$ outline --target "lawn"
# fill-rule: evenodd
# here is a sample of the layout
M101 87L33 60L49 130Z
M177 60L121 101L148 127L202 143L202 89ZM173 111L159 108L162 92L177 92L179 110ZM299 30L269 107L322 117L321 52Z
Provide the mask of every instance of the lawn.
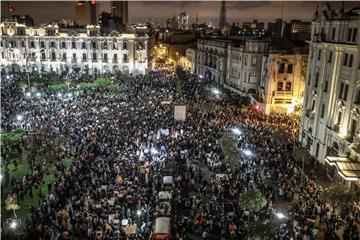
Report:
M33 198L28 194L21 200L19 204L21 208L16 211L17 216L24 221L29 217L30 213L30 208L31 204L34 208L39 208L39 199L38 195L39 189L43 195L48 196L48 183L52 183L53 186L60 176L61 172L56 170L55 166L51 166L49 169L48 174L43 177L42 182L40 189L32 188ZM9 164L9 168L11 177L15 177L18 181L20 179L28 173L30 169L27 163L22 163L18 165L18 168L15 172L14 169L15 169L13 164ZM72 160L72 158L66 158L62 160L65 167L65 171L69 171ZM11 216L12 212L5 209L5 206L1 206L2 218L6 218ZM2 196L5 196L10 190L10 183L4 189Z
M218 140L221 148L226 159L228 159L233 170L236 167L239 161L239 153L236 146L237 145L237 141L230 133L226 133Z

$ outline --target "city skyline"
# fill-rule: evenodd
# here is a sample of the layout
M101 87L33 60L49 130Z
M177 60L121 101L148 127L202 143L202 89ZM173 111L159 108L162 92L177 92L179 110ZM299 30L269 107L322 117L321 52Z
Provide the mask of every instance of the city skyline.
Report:
M177 15L182 11L186 11L189 15L189 22L193 24L198 16L199 24L203 22L217 24L219 20L220 6L220 1L179 1L169 2L153 1L149 2L139 1L129 2L129 20L132 24L140 22L144 22L148 19L152 19L156 22L164 25L166 20ZM310 21L318 5L320 7L324 2L273 2L269 1L245 2L231 1L226 3L227 13L227 23L232 24L233 22L238 23L255 19L267 23L272 21L276 18L282 18L286 21L293 19L297 19ZM66 2L56 1L52 2L40 1L36 2L14 1L1 2L2 11L2 16L17 15L23 15L28 14L35 19L35 24L62 19L75 19L75 10L74 5L76 1ZM99 2L98 15L103 11L110 11L110 1ZM357 2L344 2L345 11L349 10L356 6ZM341 2L329 2L330 5L337 7L341 6ZM9 12L7 6L8 2L16 11ZM167 14L159 16L159 12ZM295 12L291 10L299 9ZM45 13L44 8L48 9Z

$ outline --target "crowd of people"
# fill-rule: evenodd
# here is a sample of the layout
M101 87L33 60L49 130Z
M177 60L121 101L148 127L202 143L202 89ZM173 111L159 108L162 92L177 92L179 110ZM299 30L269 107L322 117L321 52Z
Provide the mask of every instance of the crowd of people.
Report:
M69 89L59 94L42 86L37 90L42 96L25 92L15 83L25 76L17 75L2 79L2 115L1 130L7 132L19 127L26 129L24 145L29 144L33 131L43 133L40 148L57 149L49 158L32 165L31 172L20 181L9 179L11 190L8 194L19 202L34 184L39 184L50 163L56 163L62 174L53 186L48 186L49 196L40 196L41 203L38 209L32 208L31 215L24 224L23 239L151 239L154 220L166 212L171 218L171 239L187 239L192 233L206 239L245 239L260 233L252 228L254 222L272 222L276 225L273 234L265 233L262 239L316 239L319 231L319 221L326 226L326 239L334 239L338 226L345 225L343 239L355 240L359 238L358 228L359 212L349 210L344 217L334 212L331 207L321 200L317 185L304 174L293 158L293 149L299 145L297 139L300 119L295 116L273 115L267 116L250 108L241 108L248 103L246 99L223 91L221 95L214 98L206 90L209 83L204 79L178 69L176 73L170 70L157 70L144 75L119 74L104 76L113 78L113 83L125 93L123 97L102 94L111 90L115 86L108 86L84 90ZM239 195L250 190L260 191L266 200L266 204L259 212L250 212L239 205ZM171 211L159 209L157 193L164 189L163 180L164 175L173 175L174 181ZM238 157L235 161L224 152L219 141L225 135L235 140ZM174 105L187 105L186 121L174 120ZM74 74L66 78L77 83L91 79L88 75ZM283 210L278 203L287 203L288 216L281 220L277 219L276 214ZM73 158L69 171L65 171L60 160L69 155ZM127 220L128 225L137 227L130 235L123 229L122 220ZM194 108L211 102L212 109ZM282 141L276 141L277 134L283 136ZM8 155L2 155L7 161ZM16 118L21 113L22 119Z

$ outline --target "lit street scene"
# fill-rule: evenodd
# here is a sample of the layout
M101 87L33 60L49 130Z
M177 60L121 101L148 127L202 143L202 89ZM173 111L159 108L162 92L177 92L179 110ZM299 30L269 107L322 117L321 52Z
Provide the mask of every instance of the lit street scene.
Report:
M13 240L212 240L360 240L360 2L186 1L92 1L2 1L0 30L1 112L1 239Z

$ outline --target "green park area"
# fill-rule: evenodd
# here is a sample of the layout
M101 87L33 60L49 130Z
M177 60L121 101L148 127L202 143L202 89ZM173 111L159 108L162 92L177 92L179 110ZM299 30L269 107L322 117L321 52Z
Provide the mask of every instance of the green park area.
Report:
M28 153L24 150L20 155L15 149L16 145L22 147L22 137L24 133L22 129L16 129L13 131L1 134L1 149L7 153L7 159L4 159L1 164L2 187L1 196L1 214L4 219L12 217L15 212L17 217L23 220L27 219L30 215L30 206L37 208L40 204L40 200L39 196L42 195L46 197L49 195L48 188L48 184L51 183L53 187L54 184L60 177L62 173L56 169L55 163L48 163L48 167L47 172L43 175L40 186L32 186L32 196L29 190L24 195L17 203L10 197L11 189L11 185L10 183L11 179L15 179L16 181L20 181L31 172L31 168L28 162L25 160ZM64 167L65 172L69 170L73 158L65 158L61 160ZM35 160L32 166L36 166L42 163L41 161ZM38 155L39 160L42 157ZM16 161L16 165L14 164L14 160ZM8 174L4 173L8 170Z

